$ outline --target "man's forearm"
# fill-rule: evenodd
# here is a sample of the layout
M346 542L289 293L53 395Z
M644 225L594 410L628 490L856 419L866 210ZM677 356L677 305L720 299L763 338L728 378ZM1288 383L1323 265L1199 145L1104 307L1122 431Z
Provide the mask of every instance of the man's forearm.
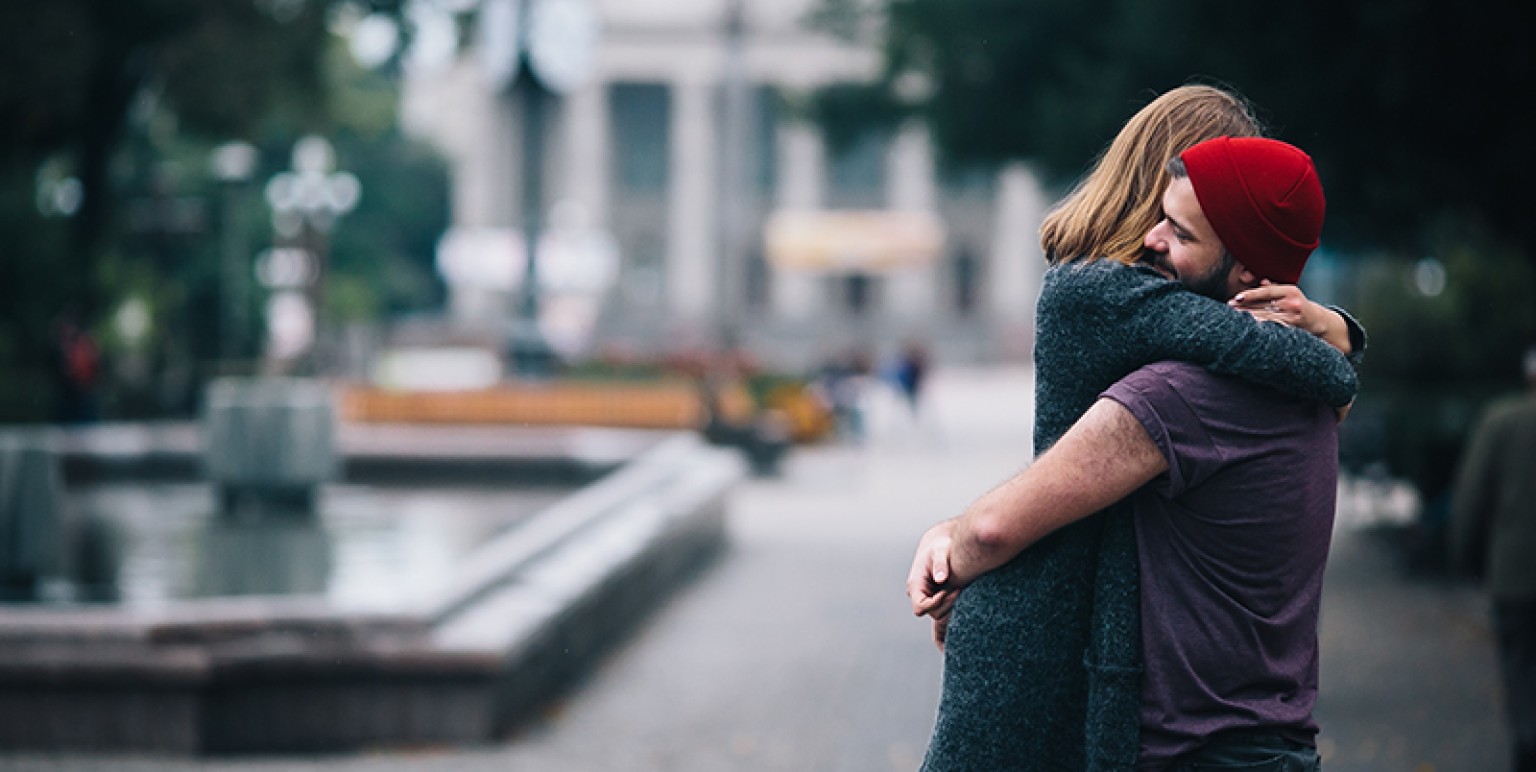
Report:
M1005 563L1046 535L1120 500L1168 468L1165 459L1137 419L1120 403L1101 398L1056 444L1029 467L975 501L955 523L950 555L950 581L960 586Z

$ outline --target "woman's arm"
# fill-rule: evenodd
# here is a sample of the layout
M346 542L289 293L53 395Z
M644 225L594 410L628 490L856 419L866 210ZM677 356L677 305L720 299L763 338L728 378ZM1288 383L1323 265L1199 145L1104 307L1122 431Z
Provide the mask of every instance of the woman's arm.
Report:
M1260 287L1238 293L1228 302L1229 306L1248 313L1261 321L1275 321L1305 330L1328 343L1348 357L1352 363L1358 364L1363 354L1366 342L1364 328L1341 308L1324 306L1308 299L1296 285L1277 285L1265 280Z
M1217 373L1235 376L1300 398L1321 401L1338 408L1351 403L1359 387L1354 368L1339 351L1305 331L1279 324L1266 324L1241 311L1194 293L1148 269L1115 265L1093 266L1061 276L1053 289L1053 313L1070 313L1071 323L1129 372L1144 364L1162 360L1179 360L1199 365Z

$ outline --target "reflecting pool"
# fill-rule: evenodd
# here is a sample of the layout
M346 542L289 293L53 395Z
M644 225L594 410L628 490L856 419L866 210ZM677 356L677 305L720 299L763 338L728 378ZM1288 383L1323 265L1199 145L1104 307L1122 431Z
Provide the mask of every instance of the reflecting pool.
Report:
M411 608L443 588L459 562L490 538L571 493L574 487L386 487L352 484L328 485L321 492L317 513L242 520L217 513L216 493L212 485L196 483L112 483L73 486L65 503L74 522L93 525L97 556L83 559L109 562L114 577L109 594L128 607L154 607L181 600L254 595L317 596L340 610L391 611Z

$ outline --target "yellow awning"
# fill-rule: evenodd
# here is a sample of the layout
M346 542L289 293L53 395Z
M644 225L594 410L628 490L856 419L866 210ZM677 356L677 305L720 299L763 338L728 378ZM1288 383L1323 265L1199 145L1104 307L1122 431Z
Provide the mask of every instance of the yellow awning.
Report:
M772 215L765 230L765 253L767 261L776 268L789 271L871 272L927 265L939 259L944 249L944 230L942 222L933 213L875 210L871 211L781 211Z

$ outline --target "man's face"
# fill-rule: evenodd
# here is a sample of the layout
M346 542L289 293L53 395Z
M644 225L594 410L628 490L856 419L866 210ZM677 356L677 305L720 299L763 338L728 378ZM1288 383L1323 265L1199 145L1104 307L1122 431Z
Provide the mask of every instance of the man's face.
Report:
M1224 302L1241 288L1236 278L1241 269L1226 251L1205 216L1188 178L1173 179L1163 198L1164 218L1148 232L1144 240L1146 250L1145 261L1164 275L1183 283L1192 291Z

